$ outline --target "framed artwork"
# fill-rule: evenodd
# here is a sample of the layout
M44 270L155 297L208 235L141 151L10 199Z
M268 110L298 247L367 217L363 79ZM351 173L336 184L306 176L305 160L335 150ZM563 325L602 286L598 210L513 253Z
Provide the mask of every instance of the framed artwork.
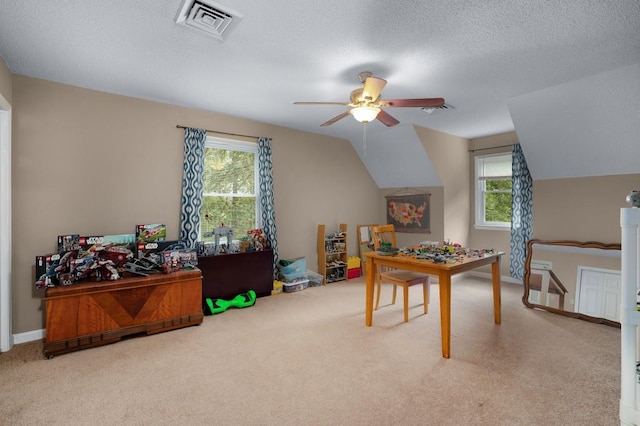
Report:
M430 233L430 193L412 193L414 194L392 195L386 196L387 223L395 226L396 232L413 233Z

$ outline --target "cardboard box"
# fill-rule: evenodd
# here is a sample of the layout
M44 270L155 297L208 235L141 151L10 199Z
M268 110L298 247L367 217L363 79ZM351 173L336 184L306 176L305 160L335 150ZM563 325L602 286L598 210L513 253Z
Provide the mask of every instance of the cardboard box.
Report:
M52 287L59 284L57 273L54 269L58 266L61 255L57 253L47 254L49 255L36 256L35 263L36 278L35 287L39 289L48 287Z
M110 246L117 246L135 253L135 234L119 234L115 235L105 235L83 236L79 236L79 258L86 257L94 254L105 247Z
M35 286L39 289L47 287L51 287L62 284L68 284L69 279L65 276L69 274L72 260L76 258L79 250L73 250L60 253L56 253L40 256L36 256L36 281ZM65 282L63 283L60 276L63 276Z
M178 249L183 249L187 247L179 240L169 240L171 241L147 242L138 242L136 245L136 258L140 259L152 253L158 253L166 250L171 248L173 252Z
M77 250L80 248L79 241L80 236L77 233L72 235L64 235L58 236L57 249L59 254L60 253Z
M166 224L147 224L143 225L136 225L136 243L159 242L166 240Z

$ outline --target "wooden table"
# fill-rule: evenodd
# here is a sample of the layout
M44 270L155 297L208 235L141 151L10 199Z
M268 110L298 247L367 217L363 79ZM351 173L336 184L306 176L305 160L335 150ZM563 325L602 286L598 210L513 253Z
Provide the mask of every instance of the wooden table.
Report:
M491 264L494 308L494 324L501 324L500 262L501 256L505 253L486 254L482 257L475 257L465 258L462 262L450 263L435 263L429 260L405 256L386 256L380 255L375 252L363 253L366 258L366 326L372 326L375 272L379 266L384 266L415 271L437 276L439 280L439 289L441 321L442 354L444 358L450 358L451 277L456 274L474 269L484 265Z

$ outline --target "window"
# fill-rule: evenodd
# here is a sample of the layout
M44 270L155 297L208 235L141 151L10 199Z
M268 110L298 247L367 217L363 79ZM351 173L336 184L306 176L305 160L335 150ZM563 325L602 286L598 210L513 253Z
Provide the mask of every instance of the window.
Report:
M475 160L476 178L476 228L494 229L499 228L510 228L511 217L512 157L510 153L494 155L477 156Z
M222 225L232 228L235 239L245 235L248 230L257 228L257 220L259 216L258 177L258 145L254 143L223 139L214 137L208 137L205 146L204 176L203 183L203 198L201 216L201 241L210 242L215 240L213 229Z

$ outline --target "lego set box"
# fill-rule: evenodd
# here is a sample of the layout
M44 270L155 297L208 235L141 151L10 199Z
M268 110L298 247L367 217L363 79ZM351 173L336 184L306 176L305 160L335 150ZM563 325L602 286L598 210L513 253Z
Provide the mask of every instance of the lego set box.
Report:
M58 253L75 250L79 250L79 240L80 236L78 234L69 235L59 236L58 237L57 249Z
M136 225L136 243L142 243L161 242L166 240L167 233L165 224L146 224L142 225Z
M83 236L78 234L60 235L57 239L57 253L35 256L35 287L39 289L61 285L69 285L86 279L103 280L118 280L125 272L144 276L156 273L168 273L183 269L194 269L197 265L197 256L195 250L187 248L185 244L178 241L166 241L166 226L159 224L137 225L133 234ZM136 244L137 239L140 243Z
M189 248L184 241L175 240L171 241L140 243L136 244L136 255L134 259L126 264L127 272L140 275L147 275L160 272L165 273L169 273L184 269L193 269L197 267L198 261L196 249Z
M68 272L69 267L68 262L74 255L74 251L66 251L68 252L46 254L46 255L36 256L35 268L37 280L36 280L35 285L37 289L55 286L61 284L60 280L60 276Z
M186 245L182 242L178 240L168 240L170 241L148 242L136 242L136 258L140 259L148 256L155 253L162 252L167 250L187 249Z
M106 247L119 247L124 250L135 252L135 234L118 234L116 235L82 236L79 236L78 241L79 253L79 257L85 257L94 254L98 251L102 250Z

